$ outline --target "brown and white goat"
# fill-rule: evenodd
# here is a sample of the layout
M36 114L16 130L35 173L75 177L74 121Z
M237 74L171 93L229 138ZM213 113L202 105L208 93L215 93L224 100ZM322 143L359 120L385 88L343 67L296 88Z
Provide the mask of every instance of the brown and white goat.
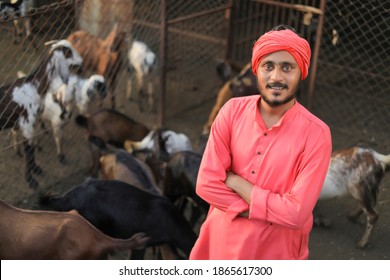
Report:
M67 212L43 211L22 209L9 205L0 199L0 259L33 260L66 259L70 260L85 259L101 259L106 258L108 254L118 250L136 250L144 248L148 239L143 233L138 233L127 239L115 239L103 233L81 216L74 210Z
M100 160L100 164L101 178L107 180L111 179L116 180L122 181L144 190L149 191L156 194L162 194L161 190L158 187L153 174L148 165L141 160L138 159L133 155L125 151L118 150L117 152L113 153L109 153L101 156Z
M249 63L243 67L239 74L227 81L219 91L217 96L217 100L210 113L208 119L203 128L203 134L209 133L211 126L215 119L220 109L230 98L242 96L253 95L258 93L256 78L252 71L251 67L251 63ZM222 78L223 80L226 78Z
M89 105L96 98L103 100L106 95L106 85L104 77L101 75L92 75L88 78L83 78L75 74L71 74L69 78L68 84L63 83L63 84L59 86L56 92L52 92L50 91L45 95L43 109L41 116L41 121L46 121L50 122L56 146L57 155L59 162L63 163L65 160L65 155L62 148L63 129L70 119L76 106L79 114L87 114ZM17 131L13 131L13 142L16 153L21 154L17 139L18 138ZM19 70L18 76L19 78L27 76Z
M378 219L378 213L376 206L381 181L385 174L389 170L390 164L390 155L383 155L370 148L359 146L354 147L333 152L325 181L320 195L319 200L323 200L332 199L349 195L353 197L358 203L358 208L348 217L355 222L363 212L367 215L366 227L362 237L357 244L357 247L362 248L366 246L370 235L374 226Z
M111 95L111 104L112 108L115 108L115 100L114 89L116 84L118 73L122 65L123 54L122 53L122 44L124 41L124 35L119 29L117 23L108 36L104 39L82 30L75 31L66 38L72 43L83 59L83 70L102 75L105 77L109 91Z
M20 130L22 134L25 157L25 177L31 188L37 188L40 184L32 177L32 172L42 173L42 169L35 163L33 139L34 135L34 128L37 118L42 111L44 97L47 92L55 89L57 84L67 83L69 79L71 66L81 66L82 60L79 54L73 47L69 41L61 40L52 45L50 50L43 60L33 72L25 77L19 78L12 82L5 85L0 85L0 106L2 113L0 117L0 130L10 128Z

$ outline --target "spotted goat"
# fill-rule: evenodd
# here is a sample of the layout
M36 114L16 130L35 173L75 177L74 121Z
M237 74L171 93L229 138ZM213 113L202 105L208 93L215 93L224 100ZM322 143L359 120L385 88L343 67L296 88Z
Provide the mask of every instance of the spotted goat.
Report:
M45 95L48 91L56 91L57 86L63 83L67 84L70 76L72 66L80 67L82 63L82 59L77 51L75 50L70 42L66 40L61 40L52 44L50 50L33 72L23 78L19 78L9 83L0 86L0 110L2 113L0 116L0 130L11 128L15 130L20 130L22 135L25 158L25 178L31 188L38 188L39 185L32 175L33 172L40 174L42 170L35 162L33 141L35 124L37 119L42 112Z
M348 219L356 222L363 212L367 215L365 231L357 244L358 249L366 246L372 231L378 219L378 212L376 208L381 182L385 174L389 169L390 165L390 155L383 155L370 148L362 146L354 146L354 147L333 152L325 181L318 201L332 199L349 195L354 198L358 205L356 211L352 212Z

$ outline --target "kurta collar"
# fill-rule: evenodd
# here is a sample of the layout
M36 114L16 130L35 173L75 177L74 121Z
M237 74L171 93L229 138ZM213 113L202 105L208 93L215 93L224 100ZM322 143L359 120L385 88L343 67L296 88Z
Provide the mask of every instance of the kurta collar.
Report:
M297 100L294 105L287 111L285 113L279 121L269 129L270 131L271 130L275 127L279 127L280 126L295 116L296 112L298 111L301 106ZM265 124L261 116L258 107L261 99L260 95L255 104L255 122L264 130L268 130L268 129Z

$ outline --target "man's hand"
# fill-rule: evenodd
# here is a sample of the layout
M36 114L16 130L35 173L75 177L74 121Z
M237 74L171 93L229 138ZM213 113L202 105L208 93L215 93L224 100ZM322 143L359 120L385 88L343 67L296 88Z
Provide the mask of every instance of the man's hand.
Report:
M226 178L225 182L226 186L234 191L238 194L249 204L250 204L251 200L251 194L253 186L250 182L239 176L231 172L228 172Z

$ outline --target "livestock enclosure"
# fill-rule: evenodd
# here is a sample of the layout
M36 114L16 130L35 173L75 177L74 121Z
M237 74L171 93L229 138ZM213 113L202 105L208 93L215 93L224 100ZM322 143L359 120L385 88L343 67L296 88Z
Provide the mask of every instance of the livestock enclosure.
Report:
M28 39L20 35L14 43L13 30L13 18L0 18L0 87L17 79L18 70L28 74L35 68L49 48L44 42L63 39L76 30L84 30L103 39L108 35L117 22L123 39L120 44L122 65L117 73L117 82L114 88L116 99L116 109L151 128L166 127L188 134L195 147L222 83L216 73L216 64L221 61L228 61L240 67L250 61L252 45L259 35L279 24L289 24L308 40L312 48L312 58L309 76L301 85L299 97L302 103L331 126L334 150L362 142L384 154L390 154L388 111L390 86L390 1L364 0L34 0L35 6L25 17L16 19L21 23L28 18L31 22L32 37ZM66 158L63 164L57 160L55 143L48 122L43 126L39 123L35 126L36 161L44 171L43 175L33 175L39 181L41 190L62 191L82 182L87 177L91 161L84 131L74 123L75 111L64 129L63 148ZM373 244L365 253L353 250L354 243L347 234L352 231L357 240L361 229L343 222L346 205L352 207L349 201L324 203L321 208L335 217L336 231L345 232L343 237L318 230L314 230L313 258L363 259L367 258L388 259L390 255L383 247L390 246L386 236L390 235L390 201L389 176L386 176L381 189L378 207L380 218L372 236ZM27 208L35 207L37 193L30 189L24 178L24 160L14 152L16 147L10 129L2 129L0 133L0 198L16 206ZM127 52L133 40L144 41L157 56L157 72L153 79L155 108L144 109L145 96L140 94L129 100L126 95L129 79L135 79L128 71ZM335 252L327 251L328 241L343 248ZM91 105L90 113L100 106L97 101ZM103 102L103 107L110 107L110 99ZM0 108L0 115L5 114L6 108Z

